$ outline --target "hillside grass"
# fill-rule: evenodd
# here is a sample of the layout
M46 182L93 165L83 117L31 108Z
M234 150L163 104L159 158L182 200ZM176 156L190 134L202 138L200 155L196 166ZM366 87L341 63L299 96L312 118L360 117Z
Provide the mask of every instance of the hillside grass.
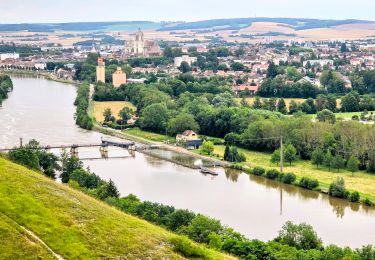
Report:
M296 174L298 178L305 177L315 178L319 180L321 187L328 188L331 182L335 180L338 177L342 177L345 179L346 187L351 191L356 191L360 192L362 196L365 196L374 201L375 201L375 174L370 174L363 171L355 173L353 177L351 172L341 168L339 173L336 169L329 170L328 168L320 166L319 168L311 163L311 161L299 160L291 164L292 166L285 162L284 165L284 172L290 172ZM238 150L244 153L247 159L244 164L250 167L254 167L258 166L267 169L275 169L279 170L280 166L270 162L271 154L260 152L251 151L239 148ZM213 153L219 155L221 159L224 154L225 146L221 145L216 145Z
M22 230L22 226L31 231L37 236L57 254L66 259L183 259L181 255L176 253L170 241L178 241L181 237L149 223L124 213L110 206L66 185L60 184L37 173L0 158L0 241L0 259L53 259L52 255L41 245L30 238ZM191 245L204 252L206 259L227 259L232 258L210 250L191 242Z
M110 108L112 112L112 114L116 119L120 119L118 115L121 109L125 107L127 107L135 111L137 110L135 106L132 103L124 101L109 101L103 102L93 101L91 105L91 109L90 113L92 117L94 117L96 121L102 123L104 120L103 112L108 108Z

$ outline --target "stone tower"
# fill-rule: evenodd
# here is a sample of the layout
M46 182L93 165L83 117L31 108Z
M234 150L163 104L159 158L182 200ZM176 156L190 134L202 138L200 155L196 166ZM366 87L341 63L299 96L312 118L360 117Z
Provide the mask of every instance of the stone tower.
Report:
M98 58L98 64L96 68L96 80L97 82L101 82L105 83L105 63L103 58Z
M121 67L117 67L117 70L113 73L112 78L114 87L119 87L123 84L126 84L126 74L122 71Z

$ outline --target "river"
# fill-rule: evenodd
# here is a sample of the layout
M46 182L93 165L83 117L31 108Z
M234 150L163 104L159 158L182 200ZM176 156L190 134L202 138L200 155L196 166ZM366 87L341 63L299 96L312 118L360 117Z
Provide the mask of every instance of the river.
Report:
M170 205L214 217L250 238L269 240L277 236L277 232L286 221L290 220L296 223L305 222L311 224L326 244L336 244L342 246L358 247L368 244L375 244L375 210L370 208L292 186L271 181L261 177L251 176L237 171L218 169L219 176L206 176L194 170L136 152L136 157L102 160L84 160L85 165L104 179L114 181L123 196L132 193L141 199ZM0 147L9 147L18 145L20 136L26 142L34 137L43 144L76 144L99 143L102 135L98 133L79 129L74 123L74 110L75 86L26 76L13 76L14 90L3 103L0 109ZM97 148L85 148L78 151L81 158L101 157ZM116 148L110 148L109 156L127 156L129 152ZM181 156L170 152L167 156Z

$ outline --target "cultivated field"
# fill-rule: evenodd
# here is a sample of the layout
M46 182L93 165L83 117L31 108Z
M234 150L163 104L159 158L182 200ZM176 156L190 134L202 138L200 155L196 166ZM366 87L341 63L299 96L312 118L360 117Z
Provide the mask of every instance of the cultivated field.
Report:
M130 102L122 101L118 101L100 102L94 101L92 105L92 114L96 120L96 121L102 123L104 120L103 112L108 108L110 108L112 112L112 115L117 119L119 118L118 113L119 115L120 110L125 107L128 107L134 111L136 111L136 107L132 104Z

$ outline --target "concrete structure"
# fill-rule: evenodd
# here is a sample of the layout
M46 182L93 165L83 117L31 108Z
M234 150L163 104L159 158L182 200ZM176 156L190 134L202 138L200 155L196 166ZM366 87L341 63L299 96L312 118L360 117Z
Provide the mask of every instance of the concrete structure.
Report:
M126 79L127 81L126 75L127 74L122 71L121 67L117 67L117 70L113 73L112 78L113 83L114 87L119 87L124 84L126 84Z
M0 60L3 61L9 59L18 60L19 58L19 54L17 53L2 53L4 54L0 54Z
M97 82L101 82L105 83L105 63L103 59L104 58L98 58L98 64L96 68L96 80Z
M190 66L194 63L197 62L197 57L190 57L187 55L182 55L184 56L174 58L174 66L176 67L180 67L182 62L187 62Z

